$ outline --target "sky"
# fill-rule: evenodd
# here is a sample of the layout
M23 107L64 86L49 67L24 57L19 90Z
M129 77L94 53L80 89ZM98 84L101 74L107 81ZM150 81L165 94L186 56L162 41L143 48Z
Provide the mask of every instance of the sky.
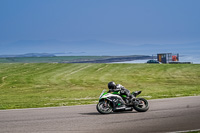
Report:
M200 42L200 0L0 0L0 43L1 49L5 48L8 44L24 40L56 40L65 42L70 41L96 40L118 44L126 44L134 46L148 44L182 44ZM88 44L84 44L86 48ZM17 42L15 47L18 47Z

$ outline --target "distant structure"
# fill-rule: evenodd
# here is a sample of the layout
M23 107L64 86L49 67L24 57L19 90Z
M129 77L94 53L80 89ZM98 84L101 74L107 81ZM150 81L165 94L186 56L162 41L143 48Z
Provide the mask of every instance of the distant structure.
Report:
M160 63L165 63L178 62L179 60L179 54L165 53L161 53L157 54L157 61L162 62Z

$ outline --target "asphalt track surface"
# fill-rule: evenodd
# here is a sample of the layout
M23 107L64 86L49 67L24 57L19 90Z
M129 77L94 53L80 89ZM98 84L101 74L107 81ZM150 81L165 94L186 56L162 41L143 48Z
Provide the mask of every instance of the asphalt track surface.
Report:
M42 108L26 109L8 110L4 110L0 111L0 133L65 133L102 133L146 133L151 132L155 133L166 132L171 132L187 130L191 130L200 129L200 96L195 96L193 97L171 98L165 99L149 100L150 109L146 112L142 113L139 113L135 111L130 111L114 113L108 115L104 115L100 114L96 111L96 105L74 106L64 107Z

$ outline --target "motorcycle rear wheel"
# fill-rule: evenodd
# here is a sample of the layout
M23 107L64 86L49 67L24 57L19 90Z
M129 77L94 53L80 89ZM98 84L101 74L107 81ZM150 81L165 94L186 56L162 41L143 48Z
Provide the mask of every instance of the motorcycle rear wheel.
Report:
M105 101L101 101L97 104L96 108L99 113L104 114L108 114L112 112L112 108L109 103L106 103Z
M142 98L137 98L133 105L133 107L136 111L141 112L145 112L149 109L148 102L146 99Z

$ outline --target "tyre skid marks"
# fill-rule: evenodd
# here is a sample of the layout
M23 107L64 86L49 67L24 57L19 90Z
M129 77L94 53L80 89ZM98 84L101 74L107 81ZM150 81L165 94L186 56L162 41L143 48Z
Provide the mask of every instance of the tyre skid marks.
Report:
M102 70L107 67L109 66L107 65L105 66L104 66L98 69L97 72Z
M71 75L76 73L87 68L91 66L92 65L88 65L86 66L81 68L77 70L70 72L72 73L70 73L66 75Z
M55 79L58 79L60 77L61 80L66 80L66 77L76 73L91 66L92 65L88 65L84 67L79 68L81 67L76 68L76 66L74 66L73 70L67 71L63 70L63 72L59 74L53 75L52 77L52 74L50 78L49 76L50 81L55 81ZM64 75L66 76L63 76Z
M8 76L4 76L3 78L2 76L2 84L0 84L0 88L1 87L5 84L5 80L7 77Z

